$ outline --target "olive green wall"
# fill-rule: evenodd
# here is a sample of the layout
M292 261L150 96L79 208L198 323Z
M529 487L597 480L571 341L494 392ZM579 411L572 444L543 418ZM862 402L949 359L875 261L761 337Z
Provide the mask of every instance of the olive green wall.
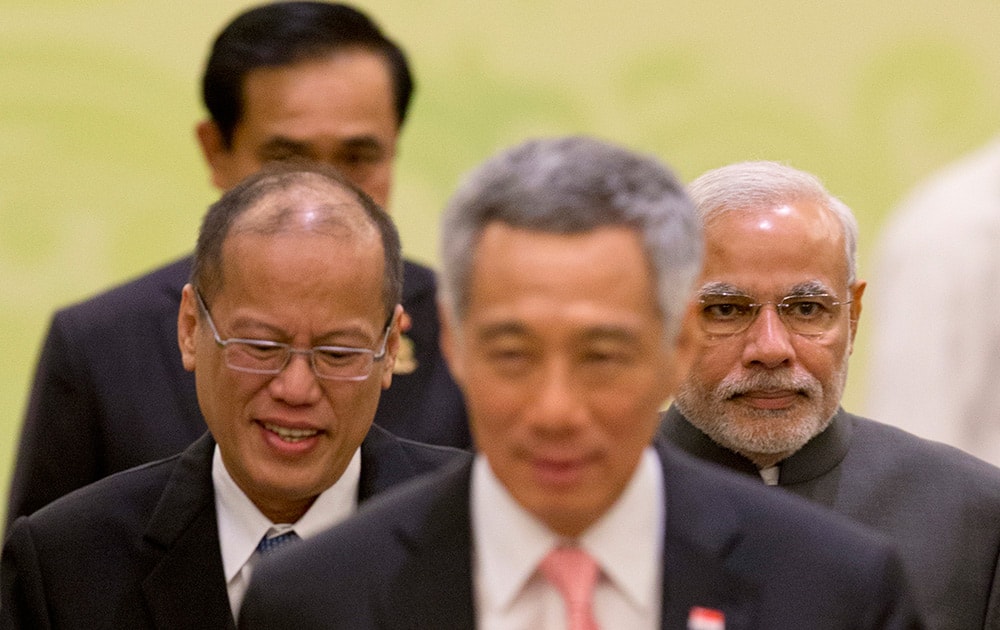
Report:
M785 0L573 1L370 0L361 3L409 52L418 77L418 94L402 143L392 206L410 255L433 264L436 259L436 216L461 174L494 151L530 135L591 133L660 155L687 181L709 168L744 159L776 159L816 173L858 213L862 226L862 276L879 228L893 203L924 175L988 140L1000 126L1000 4L995 0L848 0L832 3ZM194 140L193 125L202 115L196 86L207 47L219 27L248 3L227 0L183 1L0 0L0 346L9 351L0 374L0 502L4 500L30 377L51 312L189 251L203 210L215 197ZM866 340L863 318L846 404L857 409L863 390Z

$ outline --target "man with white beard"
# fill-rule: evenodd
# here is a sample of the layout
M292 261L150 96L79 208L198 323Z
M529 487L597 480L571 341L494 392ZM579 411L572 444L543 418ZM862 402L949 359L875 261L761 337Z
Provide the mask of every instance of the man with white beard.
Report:
M703 223L706 246L705 263L695 296L695 314L700 332L696 357L661 425L661 436L694 455L751 475L828 507L887 535L898 547L929 628L1000 628L1000 582L996 578L1000 545L1000 470L960 451L845 412L840 406L866 285L856 274L857 223L849 208L828 193L814 176L770 161L724 166L701 176L688 187ZM934 308L934 295L927 295L927 308Z

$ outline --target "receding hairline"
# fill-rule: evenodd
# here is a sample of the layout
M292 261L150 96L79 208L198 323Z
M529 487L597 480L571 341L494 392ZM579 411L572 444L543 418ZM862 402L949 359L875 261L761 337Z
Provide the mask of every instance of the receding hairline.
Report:
M380 242L378 230L353 192L317 174L305 173L301 177L285 186L266 191L235 219L225 239L247 233L266 235L296 232L322 234L337 237L363 236ZM331 192L340 198L332 198Z
M386 244L382 241L381 232L351 184L332 178L324 171L294 170L285 165L275 165L270 172L262 171L243 182L244 193L253 197L235 215L227 227L214 256L207 256L200 269L204 272L193 279L207 298L223 289L226 270L230 265L229 255L234 240L246 236L271 237L284 234L334 238L341 241L353 241L366 248L376 247L384 259Z

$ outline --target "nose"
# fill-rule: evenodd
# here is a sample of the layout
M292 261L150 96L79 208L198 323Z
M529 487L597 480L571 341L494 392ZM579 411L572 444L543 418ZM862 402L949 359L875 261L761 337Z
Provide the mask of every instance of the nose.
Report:
M533 426L536 430L548 433L564 433L571 432L585 420L586 414L581 386L573 377L572 370L566 360L552 360L548 365L535 385L536 393L531 417Z
M761 307L757 317L745 333L745 342L743 356L743 362L745 366L761 366L771 369L776 368L791 362L794 357L794 349L791 342L791 334L778 314L777 310L773 304L768 304Z
M313 370L309 354L293 352L283 370L272 378L269 384L271 395L276 399L294 406L312 404L318 401L322 394L322 389Z

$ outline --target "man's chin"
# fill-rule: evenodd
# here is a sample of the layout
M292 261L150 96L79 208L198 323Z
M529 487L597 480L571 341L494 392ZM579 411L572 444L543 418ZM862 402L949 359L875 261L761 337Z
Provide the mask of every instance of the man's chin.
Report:
M781 419L786 417L788 413L772 410L755 410L749 414L739 414L740 418L733 418L712 428L711 432L706 431L716 442L730 450L743 454L751 453L763 456L788 455L797 451L815 436L816 432L804 426L798 421L780 423Z

